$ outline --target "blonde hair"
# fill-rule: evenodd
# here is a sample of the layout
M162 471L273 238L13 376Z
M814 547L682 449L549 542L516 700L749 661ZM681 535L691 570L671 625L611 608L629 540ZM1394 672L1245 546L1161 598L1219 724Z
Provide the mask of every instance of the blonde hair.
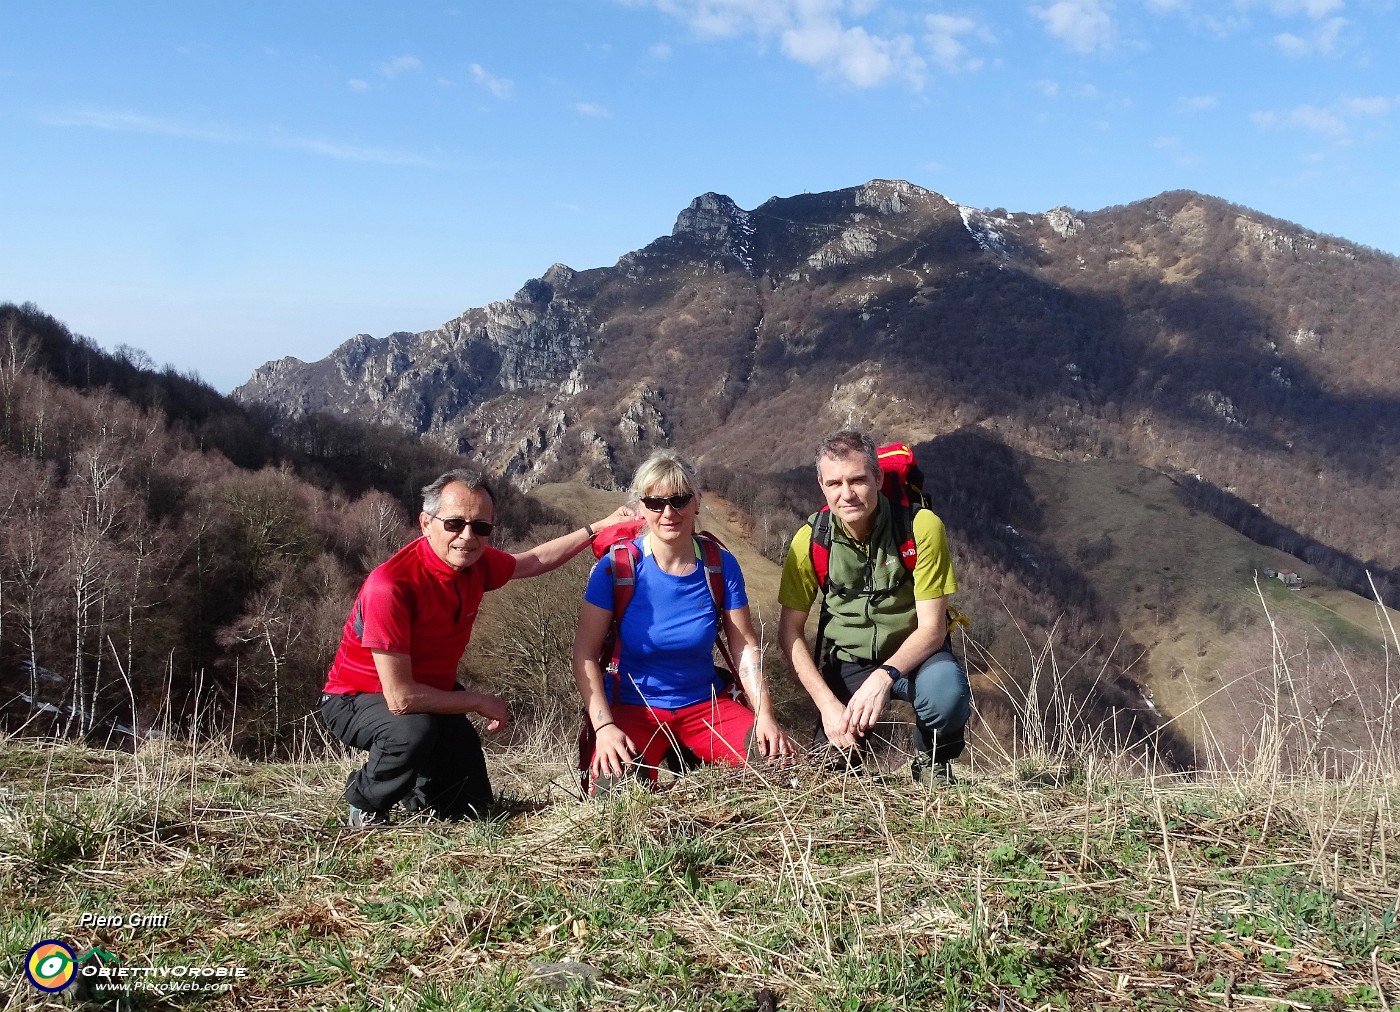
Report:
M694 467L682 456L671 450L657 450L637 468L633 477L630 492L632 499L637 500L655 490L670 490L671 494L680 493L698 494L699 484Z

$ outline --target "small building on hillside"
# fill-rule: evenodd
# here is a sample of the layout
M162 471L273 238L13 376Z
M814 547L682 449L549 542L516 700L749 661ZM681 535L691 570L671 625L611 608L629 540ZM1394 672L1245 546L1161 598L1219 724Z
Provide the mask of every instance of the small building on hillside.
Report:
M1286 570L1263 569L1258 572L1266 579L1277 579L1291 589L1301 589L1304 585L1302 577L1294 571Z

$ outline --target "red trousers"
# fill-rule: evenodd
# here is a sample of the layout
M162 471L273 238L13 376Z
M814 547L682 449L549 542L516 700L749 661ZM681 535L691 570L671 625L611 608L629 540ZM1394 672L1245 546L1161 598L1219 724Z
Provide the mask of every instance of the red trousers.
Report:
M754 712L726 695L678 709L668 710L637 704L614 703L611 707L612 718L640 751L638 762L644 766L646 775L654 782L664 754L673 743L684 744L704 763L722 763L733 766L747 766L746 753L749 735L755 721Z

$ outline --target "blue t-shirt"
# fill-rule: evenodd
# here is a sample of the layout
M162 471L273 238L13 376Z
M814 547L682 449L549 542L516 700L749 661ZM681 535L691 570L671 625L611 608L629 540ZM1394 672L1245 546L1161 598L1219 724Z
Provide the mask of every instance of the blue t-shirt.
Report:
M680 578L661 571L640 538L636 543L643 553L636 566L634 595L622 617L619 701L673 710L711 699L723 687L714 670L713 653L716 636L716 618L713 600L700 559L692 572ZM593 568L584 597L589 603L612 612L614 607L611 557L605 555ZM729 552L721 551L725 597L723 609L728 611L748 605L741 568Z

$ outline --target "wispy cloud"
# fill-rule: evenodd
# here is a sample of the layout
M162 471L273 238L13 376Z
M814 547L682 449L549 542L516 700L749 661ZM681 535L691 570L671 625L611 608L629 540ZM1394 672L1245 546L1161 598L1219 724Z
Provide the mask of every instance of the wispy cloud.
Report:
M363 93L371 90L371 85L362 79L356 78L352 78L347 81L347 87L352 91L359 93Z
M1285 112L1261 111L1252 114L1251 119L1259 129L1297 129L1317 134L1334 141L1346 143L1351 140L1354 127L1366 121L1375 121L1385 117L1400 104L1400 97L1373 96L1369 97L1344 97L1326 107L1300 105Z
M1273 41L1276 47L1286 55L1297 57L1313 55L1332 55L1342 49L1343 33L1350 23L1346 18L1334 17L1321 22L1314 31L1302 35L1286 32L1274 36Z
M1335 11L1345 7L1345 0L1268 0L1268 7L1274 14L1285 17L1303 14L1315 20L1320 20Z
M159 117L132 111L88 106L62 111L43 117L41 122L54 127L95 129L105 131L169 137L208 143L300 151L336 160L401 167L434 167L437 162L414 153L348 144L324 138L288 135L273 130L245 131L220 125Z
M1048 34L1057 39L1076 52L1087 53L1112 47L1116 34L1114 24L1105 0L1059 0L1049 6L1031 6L1031 13L1041 20Z
M649 56L654 59L660 61L668 60L672 54L672 47L665 42L656 43L649 47L648 52Z
M410 55L403 55L391 59L380 64L379 69L382 76L389 79L395 78L405 73L419 71L422 67L422 63L417 57Z
M509 98L513 91L514 85L511 80L494 75L477 63L472 63L469 68L472 78L475 83L489 91L498 99L504 99Z
M44 117L42 121L49 126L87 128L113 132L135 133L220 143L240 143L244 135L229 128L215 124L201 124L163 118L133 111L84 106L55 113Z
M1200 157L1186 149L1184 144L1180 138L1175 136L1162 136L1153 141L1154 148L1167 154L1175 165L1185 168L1194 167L1200 163Z
M412 153L380 148L353 145L331 140L306 137L290 137L270 142L271 146L288 148L342 161L400 167L433 167L436 163L432 160Z
M885 34L861 22L878 6L873 0L622 0L633 5L652 6L686 24L699 38L710 41L750 36L765 46L775 44L785 57L856 87L871 88L900 80L916 91L922 88L928 66L913 37L905 33Z
M972 17L941 14L926 15L925 20L926 31L925 42L932 61L948 73L957 73L980 70L984 63L984 58L972 56L964 39L971 38L990 43L995 41L995 37Z
M1207 111L1218 107L1219 101L1215 95L1204 95L1200 96L1188 96L1177 98L1176 107L1179 113L1189 114Z
M577 102L574 106L575 111L581 115L592 118L611 118L611 112L601 105L590 102Z

